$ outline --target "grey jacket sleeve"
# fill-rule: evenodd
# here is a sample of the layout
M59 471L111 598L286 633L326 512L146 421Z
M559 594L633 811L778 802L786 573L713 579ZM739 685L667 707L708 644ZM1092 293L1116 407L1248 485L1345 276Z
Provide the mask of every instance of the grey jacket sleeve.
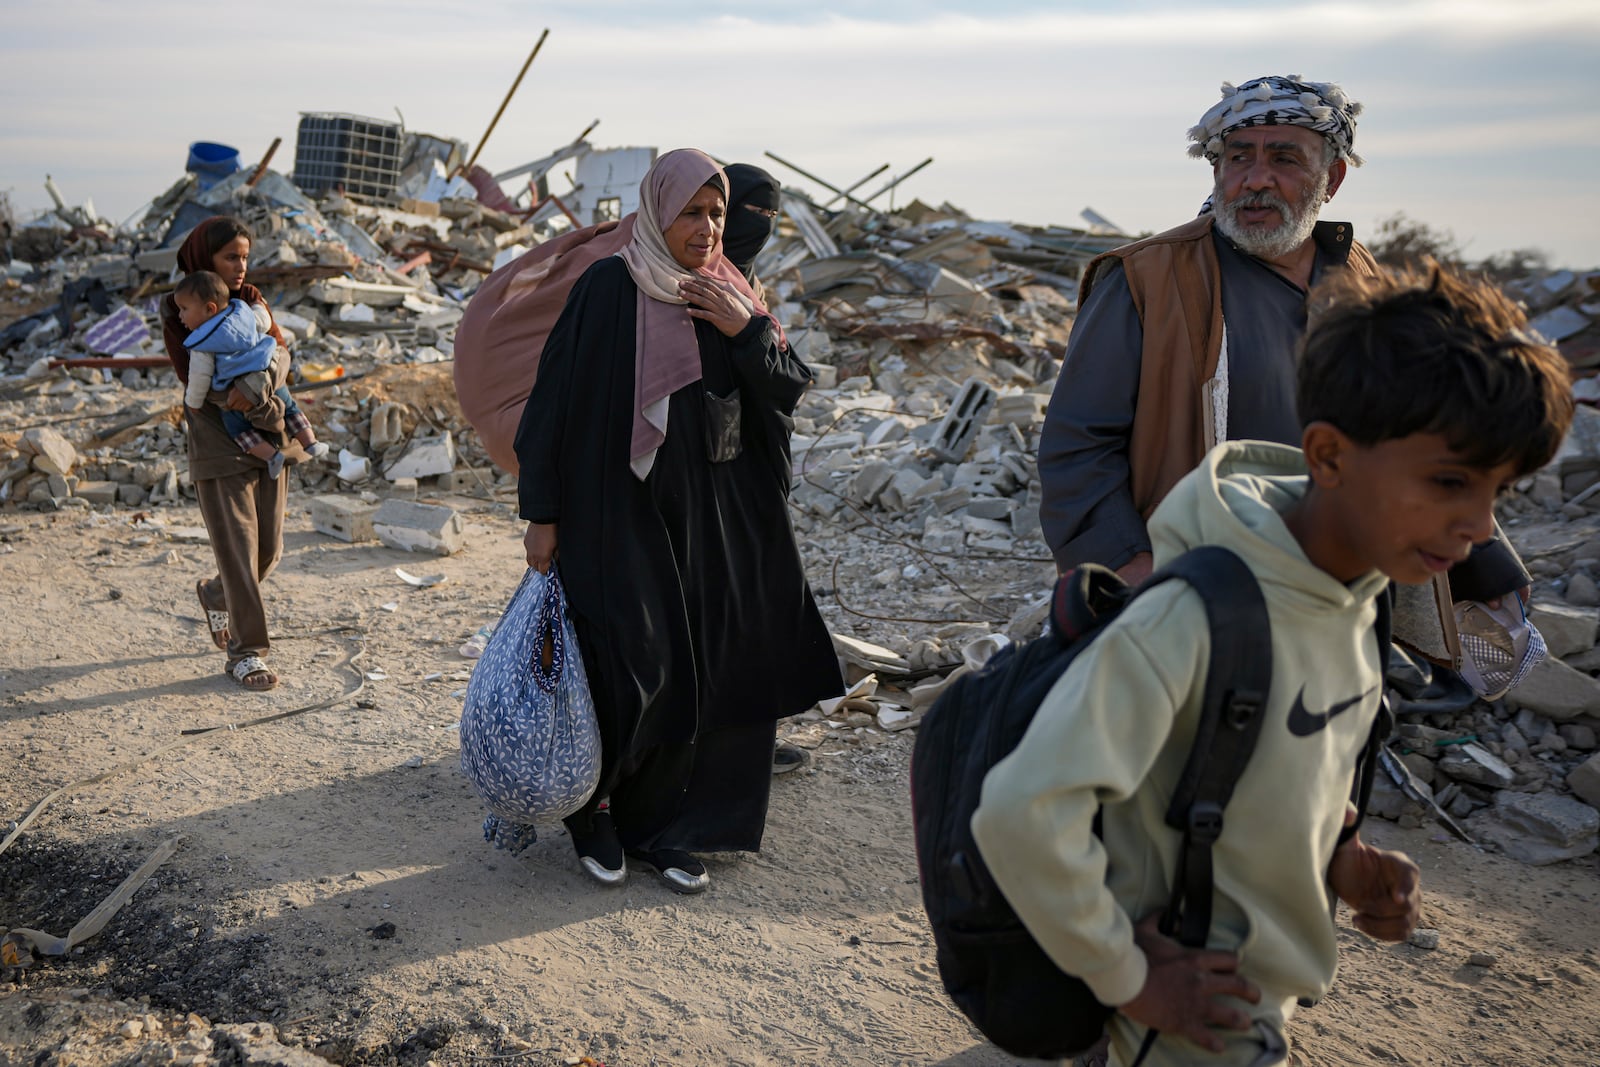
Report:
M1060 374L1049 404L1039 446L1038 465L1042 485L1041 522L1059 569L1064 571L1086 561L1116 568L1151 547L1145 524L1132 500L1128 451L1139 383L1142 342L1142 328L1121 265L1113 261L1103 268L1074 324Z

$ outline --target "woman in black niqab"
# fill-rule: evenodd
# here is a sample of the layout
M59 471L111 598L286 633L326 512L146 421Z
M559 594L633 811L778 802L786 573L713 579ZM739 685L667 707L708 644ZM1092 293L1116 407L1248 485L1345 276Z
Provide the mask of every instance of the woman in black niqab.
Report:
M743 273L747 280L754 280L753 265L755 258L776 230L781 190L779 183L771 174L750 164L734 163L725 168L730 188L726 224L722 240L724 256Z

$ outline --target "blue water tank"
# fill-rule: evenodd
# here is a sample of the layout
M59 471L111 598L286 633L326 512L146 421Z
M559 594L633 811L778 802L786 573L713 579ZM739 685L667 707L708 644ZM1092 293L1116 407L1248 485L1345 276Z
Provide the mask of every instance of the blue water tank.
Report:
M223 144L207 142L195 142L190 145L186 170L197 175L200 190L209 189L222 179L240 169L239 153L237 149Z

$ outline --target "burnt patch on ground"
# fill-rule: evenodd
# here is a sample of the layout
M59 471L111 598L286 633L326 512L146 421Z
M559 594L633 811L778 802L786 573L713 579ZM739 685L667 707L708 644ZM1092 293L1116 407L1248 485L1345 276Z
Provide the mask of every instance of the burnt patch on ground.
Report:
M40 957L28 967L22 981L31 989L101 987L120 999L145 998L154 1006L220 1018L269 1020L284 1000L267 967L268 935L219 928L217 917L196 907L209 898L204 880L183 872L174 858L153 873L99 933L73 948L65 957ZM101 904L147 857L149 846L133 840L94 847L68 843L38 834L24 834L0 858L0 922L8 928L22 926L62 935Z
M421 1065L431 1059L452 1060L502 1049L501 1033L478 1022L435 1017L420 1022L404 1012L384 1012L361 994L358 982L326 971L285 973L272 967L273 936L254 930L256 914L214 894L201 876L185 872L177 862L180 854L150 877L99 933L61 957L36 957L25 968L7 974L0 990L32 1002L20 1010L19 1026L3 1035L12 1052L32 1054L42 1064L59 1063L62 1040L93 1040L96 1031L109 1048L127 1040L131 1019L145 1048L167 1033L173 1047L195 1040L202 1020L229 1021L209 1033L226 1050L244 1024L263 1023L273 1040L348 1067ZM150 843L130 839L92 847L35 833L23 835L0 856L0 930L24 927L63 935L98 906L149 856ZM301 1013L309 1000L331 1006L325 1013L308 1017ZM536 1065L561 1061L530 1054L522 1046L522 1062ZM379 1014L393 1016L381 1020L377 1037L372 1026ZM168 1019L165 1029L150 1019Z

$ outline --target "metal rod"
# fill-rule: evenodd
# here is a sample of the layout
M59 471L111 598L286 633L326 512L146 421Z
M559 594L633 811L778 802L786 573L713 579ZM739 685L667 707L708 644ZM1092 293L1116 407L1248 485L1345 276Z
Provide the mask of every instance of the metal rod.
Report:
M873 210L866 204L850 195L845 191L767 150L765 155L784 166L821 185L825 188L868 210Z
M457 176L470 170L475 164L479 154L487 141L549 34L549 29L546 27L536 43L512 85L508 91L468 161L457 172Z
M274 139L249 179L245 186L252 188L260 181L276 151L280 146L282 140L281 136Z
M841 197L847 195L881 173L889 169L890 164L884 163L874 170L850 186L819 206L824 210Z
M929 157L906 172L895 178L887 184L866 198L866 203L874 199L893 189L902 182L933 162L933 157Z

